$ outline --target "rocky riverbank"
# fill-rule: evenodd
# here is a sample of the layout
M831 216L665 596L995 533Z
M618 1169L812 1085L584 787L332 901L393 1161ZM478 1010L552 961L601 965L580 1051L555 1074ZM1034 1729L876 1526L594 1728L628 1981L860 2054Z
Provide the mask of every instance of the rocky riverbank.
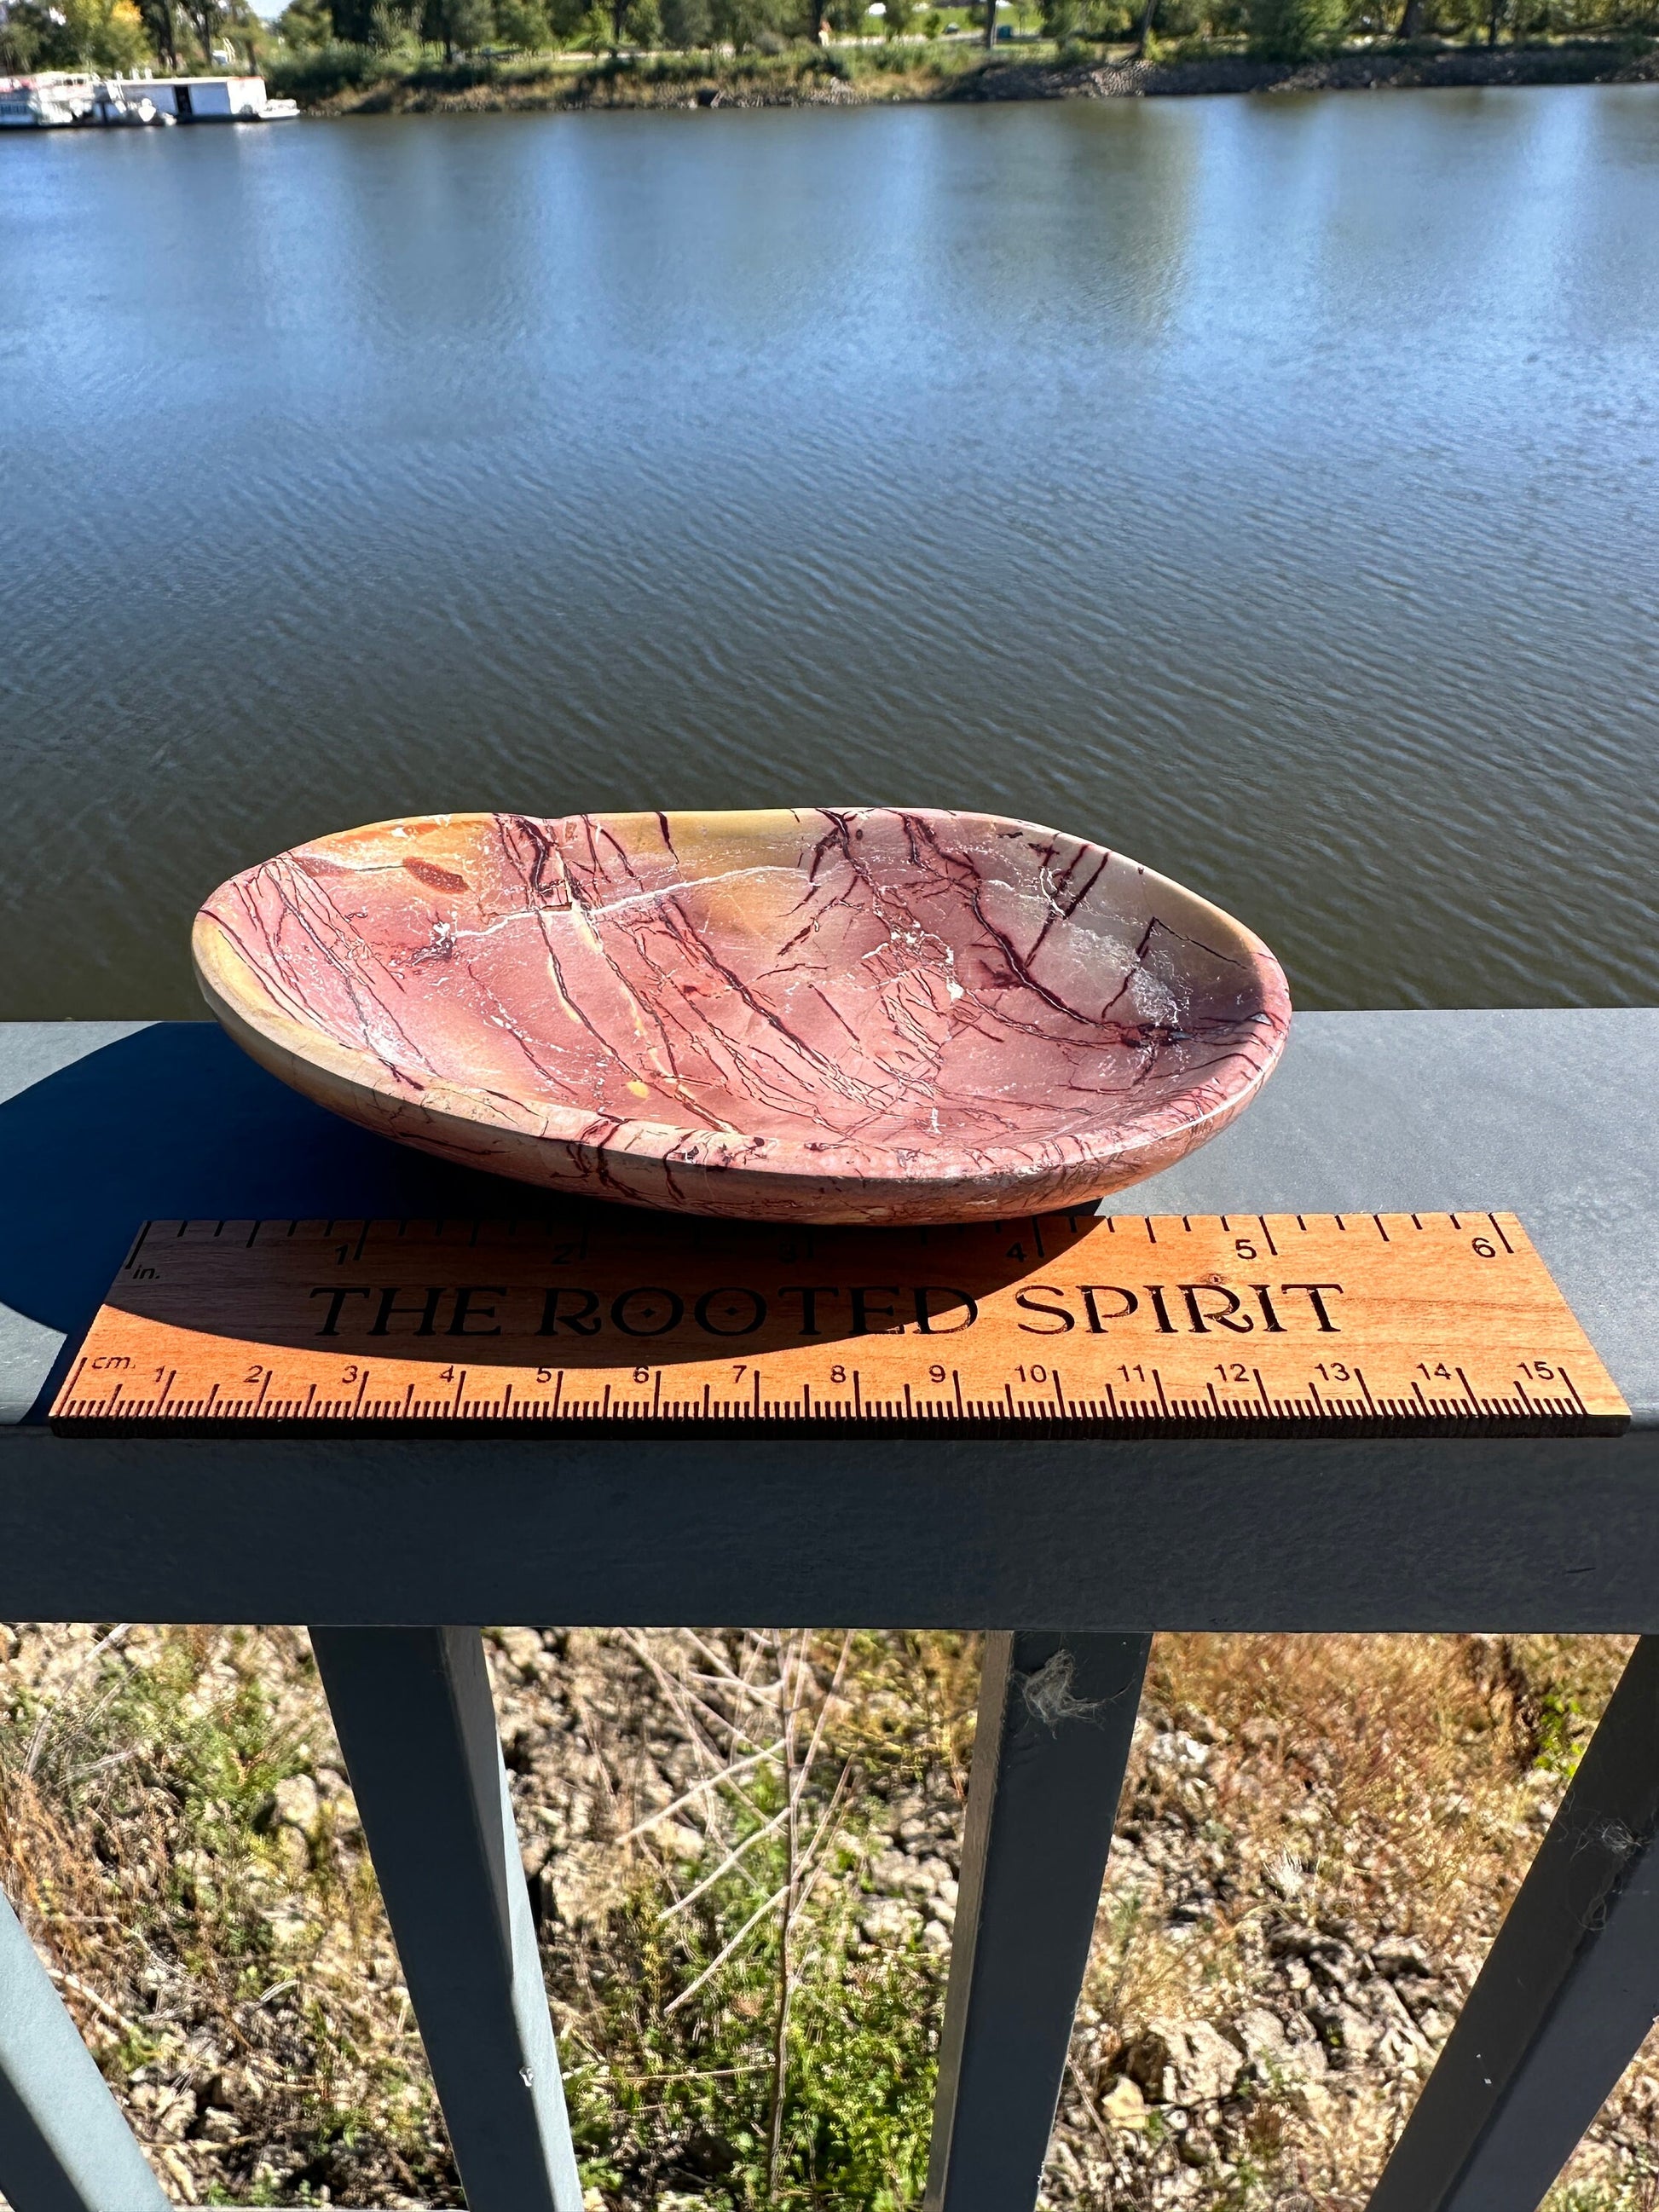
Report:
M844 54L838 50L721 58L675 56L362 72L343 83L301 61L276 70L272 81L314 115L616 109L856 106L901 102L1104 99L1310 91L1659 82L1659 51L1650 42L1589 41L1536 46L1372 48L1295 64L1267 62L1235 52L1150 60L981 58L963 51Z
M952 97L966 99L1103 98L1619 82L1659 82L1659 52L1623 46L1589 43L1529 47L1356 51L1302 63L1268 63L1241 54L1076 67L1010 64L986 69L952 88Z
M514 1629L488 1636L502 1735L591 2212L898 2212L920 2202L939 2011L954 1921L978 1653L969 1637ZM1616 1639L1166 1638L1155 1647L1044 2190L1052 2212L1357 2212L1544 1828L1624 1654ZM182 2202L453 2205L462 2201L303 1632L33 1628L0 1632L0 1872L167 2186ZM1634 2212L1651 2205L1659 2133L1653 2070L1630 2076L1552 2203L1558 2212Z

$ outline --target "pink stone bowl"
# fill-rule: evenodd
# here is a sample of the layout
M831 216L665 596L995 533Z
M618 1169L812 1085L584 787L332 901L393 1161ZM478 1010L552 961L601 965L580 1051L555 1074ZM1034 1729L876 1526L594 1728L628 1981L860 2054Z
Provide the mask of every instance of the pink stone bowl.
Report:
M1163 1169L1218 1132L1248 1103L1279 1059L1291 1013L1281 968L1250 931L1190 891L1097 845L1010 819L930 810L806 809L541 818L489 813L413 817L323 837L241 872L213 893L194 924L194 962L209 1006L244 1049L289 1085L356 1122L446 1158L544 1186L689 1213L799 1222L947 1223L1082 1205Z

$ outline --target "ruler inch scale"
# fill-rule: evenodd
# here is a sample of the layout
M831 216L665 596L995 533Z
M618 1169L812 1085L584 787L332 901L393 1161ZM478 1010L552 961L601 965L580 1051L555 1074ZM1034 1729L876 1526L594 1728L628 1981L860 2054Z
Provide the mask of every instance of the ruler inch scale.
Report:
M71 1364L50 1418L61 1436L215 1437L490 1435L1119 1438L1617 1434L1630 1412L1516 1216L1503 1212L1115 1216L1086 1209L955 1227L885 1231L725 1223L592 1206L556 1206L512 1219L155 1220L143 1225Z
M140 1230L50 1412L59 1436L771 1436L775 1437L1294 1437L1306 1436L1576 1436L1624 1430L1629 1411L1514 1214L1049 1214L931 1231L769 1227L589 1206L557 1206L518 1218L151 1221Z

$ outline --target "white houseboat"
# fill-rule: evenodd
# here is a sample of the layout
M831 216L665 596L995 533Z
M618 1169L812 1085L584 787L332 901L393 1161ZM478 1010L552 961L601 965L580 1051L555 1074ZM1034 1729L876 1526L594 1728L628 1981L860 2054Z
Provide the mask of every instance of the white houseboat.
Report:
M295 100L270 98L260 76L95 77L85 73L48 72L0 81L0 127L47 128L78 125L163 125L201 121L270 121L289 118L298 112Z
M269 102L264 77L257 76L202 76L147 77L142 80L142 94L150 100L159 113L173 117L178 122L264 120Z
M0 128L64 128L81 121L91 108L95 81L89 74L55 71L30 76L0 78Z

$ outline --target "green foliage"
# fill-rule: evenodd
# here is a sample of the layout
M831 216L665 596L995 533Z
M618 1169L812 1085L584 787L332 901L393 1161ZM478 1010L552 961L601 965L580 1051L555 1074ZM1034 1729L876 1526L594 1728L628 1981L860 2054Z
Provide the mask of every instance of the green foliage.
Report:
M87 69L112 73L128 72L153 58L144 21L133 0L58 0L55 5L39 4L39 0L16 0L0 31L0 64L13 70Z
M312 54L323 52L334 42L333 20L325 0L291 0L277 21L277 29L286 48L293 54Z
M660 1894L648 1883L637 1887L613 1926L602 2037L585 2052L570 2050L566 2084L584 2181L604 2188L636 2185L659 2168L653 2145L679 2145L674 2179L724 2212L857 2205L862 2212L902 2212L920 2202L926 2172L943 1975L938 1961L915 1944L863 1945L857 1931L856 1846L842 1842L836 1876L796 1922L791 1944L799 1977L788 2016L787 2088L776 2186L769 2185L772 2082L781 1966L775 1910L690 2002L664 2015L785 1879L783 1845L776 1835L745 1853L741 1867L713 1887L702 1913L665 1923ZM777 1810L770 1795L756 1792L757 1814ZM688 1883L714 1869L690 1868Z
M447 61L459 52L474 52L489 43L495 26L490 0L423 0L419 28L423 40L442 46Z
M1574 1776L1591 1735L1593 1723L1582 1709L1577 1698L1570 1689L1552 1686L1540 1699L1534 1729L1536 1767L1569 1780Z
M386 67L384 57L370 46L330 40L322 45L276 58L266 71L269 88L274 95L295 98L302 104L316 103L363 87L384 76Z
M1248 0L1247 16L1251 52L1261 58L1296 62L1328 53L1341 40L1347 22L1344 0Z
M494 36L498 44L523 52L539 52L547 49L552 42L552 33L542 0L494 0Z
M1118 41L1134 36L1140 11L1135 0L1042 0L1041 21L1044 33L1063 46L1076 40Z
M1659 2172L1648 2159L1643 2159L1639 2172L1627 2184L1603 2181L1571 2183L1551 2191L1540 2212L1652 2212L1659 2197Z
M904 37L910 30L915 11L915 0L884 0L885 9L884 29L887 35L892 38Z
M357 46L384 55L406 43L417 28L420 11L419 0L325 0L333 24L334 40L343 46Z
M766 44L788 37L797 27L799 8L796 0L710 0L710 20L715 41L730 44L738 54L765 50Z
M40 57L53 27L45 9L33 3L35 0L14 0L4 20L0 20L0 70L25 73L40 65Z
M712 38L712 21L708 0L662 0L662 35L665 43L680 50L708 48Z
M179 25L177 0L137 0L148 44L155 57L170 69L176 68L178 61Z

